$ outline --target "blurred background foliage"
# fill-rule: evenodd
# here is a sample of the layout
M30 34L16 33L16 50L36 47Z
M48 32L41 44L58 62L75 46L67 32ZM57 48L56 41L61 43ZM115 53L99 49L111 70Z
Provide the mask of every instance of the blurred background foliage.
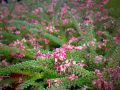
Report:
M109 15L113 17L118 18L120 19L120 0L109 0L109 2L106 6L107 10L108 8L109 14Z

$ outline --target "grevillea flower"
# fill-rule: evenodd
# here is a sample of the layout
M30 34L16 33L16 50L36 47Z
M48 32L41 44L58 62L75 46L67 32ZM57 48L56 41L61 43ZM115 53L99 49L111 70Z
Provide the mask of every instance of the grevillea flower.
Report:
M74 46L66 44L65 44L61 47L64 48L66 50L71 50L75 47Z
M41 40L45 42L45 44L49 44L50 41L46 38L44 38Z
M118 31L118 32L114 38L115 42L118 44L120 41L120 31Z
M69 21L68 19L62 19L63 24L66 25L70 22Z
M54 80L55 85L59 85L63 82L59 79L54 79Z
M25 46L22 44L27 41L24 39L21 40L17 40L9 44L9 46L14 47L21 49L25 49Z
M5 60L2 60L0 63L0 65L6 66L10 64Z
M105 5L110 1L108 0L103 0L102 4L103 3Z
M13 58L20 59L24 57L25 55L21 53L18 53L12 52L11 55Z
M96 59L95 63L97 63L103 60L103 56L102 55L98 55L97 57L96 55Z
M19 35L21 32L17 30L15 33L15 34Z
M40 21L33 19L32 18L31 23L36 25L40 23L38 22Z
M76 79L77 78L79 77L74 74L71 75L68 77L68 80L72 80L71 81Z
M85 44L82 46L77 46L73 48L76 50L82 50L87 48Z
M94 46L96 41L96 39L93 40L87 43L87 46Z
M22 4L16 3L15 8L16 13L19 14L23 11L24 11L24 6Z
M95 85L99 88L101 88L102 84L102 82L99 78L98 80L94 80L92 81L93 85Z
M73 42L77 41L79 39L75 37L73 37L67 42L70 44Z
M35 53L35 56L37 57L44 58L48 58L53 56L49 53L43 54L43 53L39 51Z
M96 17L100 17L101 16L101 12L97 12L96 15Z
M49 4L47 7L47 12L49 13L53 13L54 12L54 8L53 4Z
M103 79L103 75L101 71L99 69L95 69L95 73L97 76L98 77L101 79Z
M46 27L47 30L52 33L54 32L58 32L60 31L56 29L52 23L52 22L47 26L49 27Z
M105 47L107 45L108 41L109 40L105 39L104 40L97 43L99 48Z
M104 34L102 31L98 31L97 30L96 35L100 36Z
M86 0L86 7L88 8L92 8L93 6L93 0Z
M31 12L35 15L38 15L43 12L43 10L40 6L39 8L37 8L33 11Z
M56 48L53 53L53 57L59 60L64 61L62 60L66 59L66 50L63 48Z
M53 80L49 79L47 81L48 86L50 87L52 85L52 81Z
M65 6L61 7L60 15L61 19L64 19L64 15L66 14L69 7L68 7L66 3L62 4Z
M85 18L83 23L86 25L92 24L93 22L93 21L90 15L86 17Z
M79 62L81 63L76 64L82 68L87 65L83 64L85 63Z
M113 83L111 82L109 82L109 89L112 90L113 90Z
M108 71L111 77L116 78L120 78L120 67L118 66L115 68L109 68Z

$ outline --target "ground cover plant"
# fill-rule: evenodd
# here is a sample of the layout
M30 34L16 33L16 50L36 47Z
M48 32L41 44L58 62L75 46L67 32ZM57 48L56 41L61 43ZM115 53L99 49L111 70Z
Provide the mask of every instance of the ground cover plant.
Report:
M119 90L120 88L120 31L119 10L116 15L111 13L111 3L107 0L2 0L0 4L0 66L0 89L3 90ZM112 11L116 12L114 6Z

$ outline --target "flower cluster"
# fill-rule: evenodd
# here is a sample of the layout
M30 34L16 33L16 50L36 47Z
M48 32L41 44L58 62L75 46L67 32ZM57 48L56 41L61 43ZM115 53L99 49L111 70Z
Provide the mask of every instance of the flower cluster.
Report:
M24 42L26 42L26 40L24 39L20 40L17 40L12 43L9 44L9 46L14 47L21 49L25 49Z
M59 86L62 82L61 80L56 78L57 79L49 79L48 78L47 83L50 88L53 83L54 83L55 86Z
M25 55L21 53L17 53L13 52L11 53L11 57L12 57L16 59L20 59L24 57L25 57Z
M106 90L113 90L113 83L110 81L108 81L104 80L103 74L102 74L100 70L96 69L95 72L96 76L97 74L98 79L97 80L93 80L93 84L97 86L98 88L102 88L102 87Z
M116 78L120 78L120 67L118 66L115 68L109 68L108 71L110 75L110 77Z

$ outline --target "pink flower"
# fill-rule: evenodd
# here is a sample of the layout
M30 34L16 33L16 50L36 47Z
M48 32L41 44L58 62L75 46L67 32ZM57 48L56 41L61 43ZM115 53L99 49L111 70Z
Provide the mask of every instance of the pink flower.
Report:
M102 31L98 31L95 33L99 36L103 35L103 32Z
M107 90L109 90L109 83L107 81L103 81L104 85L104 89Z
M50 32L52 33L55 32L55 28L51 22L46 29Z
M41 39L46 43L44 44L49 44L50 41L46 38Z
M113 90L113 83L111 82L109 82L109 86L110 90Z
M33 11L31 12L35 15L39 15L42 11L43 13L43 9L40 7L38 8L37 8Z
M61 7L60 15L61 19L64 19L64 15L66 14L69 7L68 7L66 3L65 2L63 7Z
M95 73L97 76L98 77L101 79L103 79L103 75L99 69L95 69Z
M54 12L54 9L53 4L49 4L47 7L48 11L47 9L47 12L52 13Z
M120 78L120 67L118 66L115 68L109 68L108 71L111 77L114 78Z
M81 50L85 48L82 46L77 46L73 48L76 50Z
M98 80L94 80L92 81L93 85L95 85L99 88L101 88L102 84L102 82L99 78Z
M88 8L92 8L93 4L93 1L91 0L86 0L86 7Z
M49 79L47 81L48 86L50 87L52 85L52 81L53 80Z
M76 15L77 11L76 9L71 9L72 14L75 15Z
M96 55L96 59L95 63L97 63L103 60L103 56L102 55L98 55L97 57Z
M32 18L31 23L36 25L40 23L38 22L40 21L33 19Z
M3 18L9 16L10 12L8 8L5 8L3 12L2 13L1 17Z
M103 3L105 5L110 1L108 0L103 0L102 4Z
M97 40L93 40L89 42L88 41L87 46L94 46L95 45L95 41Z
M21 53L18 53L12 52L11 55L13 58L20 59L24 57L25 55Z
M84 23L86 25L92 24L93 22L92 18L90 17L92 16L89 16L85 17L83 24Z
M79 77L74 74L71 75L68 77L68 80L72 80L71 81L76 79L77 78Z
M18 14L22 12L24 8L24 6L22 4L16 3L15 8L16 13Z
M74 47L71 45L64 44L62 47L63 48L65 48L65 50L72 50Z
M73 42L74 42L78 40L76 37L72 37L69 41L68 43L71 44Z
M63 82L62 81L58 79L54 79L54 83L59 85Z
M96 15L96 17L100 17L101 16L101 12L97 12Z
M78 63L78 67L79 65L82 69L85 65L84 63Z
M16 31L15 34L19 35L21 32L20 31Z
M0 65L6 66L10 64L5 60L2 60L0 63Z
M43 58L47 58L52 57L52 53L51 55L49 52L45 54L44 54L39 51L35 53L35 56L38 57Z
M114 38L115 42L118 44L120 41L120 31L118 31L118 32Z
M63 48L56 48L53 53L53 57L59 60L64 61L62 60L66 59L66 50Z
M68 19L62 19L63 24L66 25L70 22L69 21Z
M60 65L59 67L59 71L64 71L64 73L67 68L67 66L65 65Z

